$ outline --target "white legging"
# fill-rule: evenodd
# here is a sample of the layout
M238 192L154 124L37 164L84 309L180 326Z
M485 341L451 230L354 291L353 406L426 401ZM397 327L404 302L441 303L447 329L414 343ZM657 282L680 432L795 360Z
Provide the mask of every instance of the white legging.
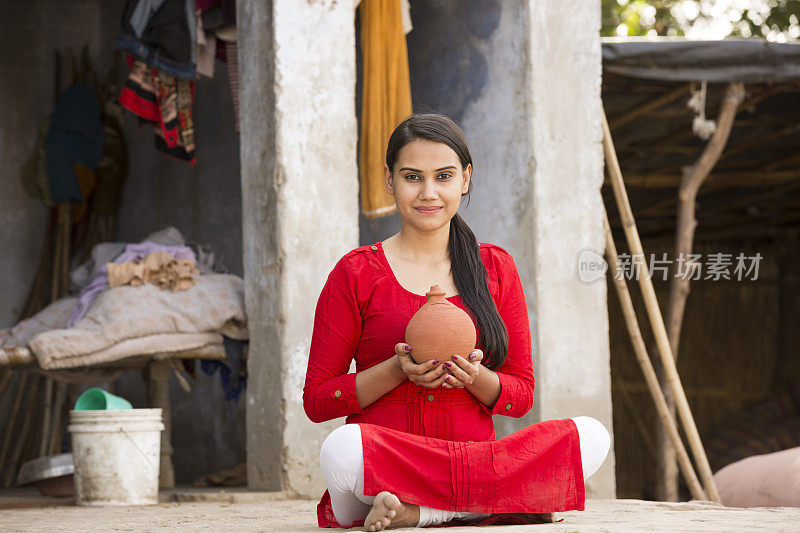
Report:
M374 496L364 496L364 468L361 432L358 424L347 424L335 429L325 440L320 451L320 460L323 476L329 492L335 518L343 527L350 527L354 521L365 519L374 500ZM610 448L610 436L605 427L598 421L590 417L572 417L578 429L584 480L596 472L604 461ZM490 515L483 513L460 512L435 509L420 505L420 518L418 527L440 524L456 518L467 521L478 521Z

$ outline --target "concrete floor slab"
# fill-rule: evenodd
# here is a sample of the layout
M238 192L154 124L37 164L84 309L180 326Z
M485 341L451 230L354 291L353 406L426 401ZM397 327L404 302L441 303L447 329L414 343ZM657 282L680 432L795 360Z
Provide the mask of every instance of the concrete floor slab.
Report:
M42 498L29 491L17 491L0 494L0 530L50 532L79 531L204 531L319 532L316 523L316 501L287 499L281 494L212 489L200 491L179 491L180 502L172 501L144 507L77 507L68 499ZM555 518L563 520L553 524L521 526L495 526L480 529L487 531L560 533L577 532L586 533L642 531L655 532L720 532L743 531L800 532L800 508L761 508L743 509L722 507L708 502L669 503L634 500L588 500L586 511L558 513ZM448 528L453 532L477 531L471 527ZM165 494L164 500L172 499L171 494Z

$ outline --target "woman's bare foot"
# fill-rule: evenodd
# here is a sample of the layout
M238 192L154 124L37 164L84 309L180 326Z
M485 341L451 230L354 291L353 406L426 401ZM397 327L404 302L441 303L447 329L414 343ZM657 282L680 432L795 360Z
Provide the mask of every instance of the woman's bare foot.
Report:
M406 504L400 501L398 497L387 491L383 491L376 495L371 509L364 522L365 531L373 532L393 528L416 526L419 522L419 506L412 504Z

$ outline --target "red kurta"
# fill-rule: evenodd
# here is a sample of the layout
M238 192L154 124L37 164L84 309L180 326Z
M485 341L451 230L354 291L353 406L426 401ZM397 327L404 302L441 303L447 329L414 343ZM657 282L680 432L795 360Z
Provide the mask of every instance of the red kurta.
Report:
M549 421L533 425L496 441L491 414L521 417L529 411L533 402L534 380L532 370L531 341L526 302L514 261L504 249L490 244L480 244L480 254L487 271L488 288L508 331L508 350L504 365L498 371L502 394L490 409L464 389L428 389L406 381L363 410L359 406L355 384L356 374L393 356L396 343L404 341L405 329L412 315L426 302L426 297L406 291L397 281L379 244L355 249L343 257L333 269L318 300L303 397L306 414L316 423L347 415L346 423L361 423L366 496L388 489L406 502L447 510L499 513L583 510L584 490L578 435L572 420ZM318 506L319 527L337 527L327 490ZM464 309L460 296L448 297L450 302ZM348 373L352 359L356 361L356 373Z

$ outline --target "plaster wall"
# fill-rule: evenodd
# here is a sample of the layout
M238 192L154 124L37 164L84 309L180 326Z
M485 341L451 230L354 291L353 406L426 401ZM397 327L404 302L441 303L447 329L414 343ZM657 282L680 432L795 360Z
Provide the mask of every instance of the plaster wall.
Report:
M533 411L521 419L495 416L498 438L536 421L585 415L593 416L612 429L606 289L602 279L592 284L582 284L577 275L578 256L585 248L603 252L601 186L603 175L600 117L601 60L599 35L600 9L596 1L560 2L553 0L521 1L420 1L412 2L413 31L408 35L413 101L417 110L433 110L447 114L463 128L474 160L471 203L462 205L462 213L480 241L495 243L507 249L515 259L526 294L533 337L533 358L537 385ZM614 452L587 485L590 497L614 497ZM400 227L396 214L381 221L369 221L362 225L361 244L385 239Z
M535 321L536 295L533 271L537 258L532 236L535 220L533 205L533 178L535 167L535 155L531 127L532 116L530 59L528 47L527 7L524 2L495 4L497 11L495 28L486 38L474 42L476 50L483 59L481 72L484 78L480 93L465 107L461 122L471 148L474 164L474 189L469 203L463 209L465 219L474 230L479 241L495 243L508 250L515 259L525 292L534 339L536 338ZM506 435L538 420L532 411L521 419L494 416L498 436ZM542 380L534 368L537 381L534 406L539 404L542 388L549 384ZM534 356L535 367L538 358Z
M308 420L302 407L302 394L317 296L336 260L358 244L355 90L355 40L352 2L275 0L246 0L239 2L242 108L249 111L242 116L242 169L244 252L247 308L251 335L249 374L255 378L248 392L248 475L251 488L286 490L295 494L317 498L325 488L319 469L319 450L325 437L341 420L316 425Z
M29 197L20 182L21 169L32 148L40 125L52 110L55 102L55 50L71 47L78 52L86 43L95 58L102 46L99 2L95 0L78 0L68 3L37 0L28 2L3 2L0 20L0 45L4 51L0 67L0 138L0 241L0 328L12 326L15 322L37 270L47 225L48 211L40 200Z

